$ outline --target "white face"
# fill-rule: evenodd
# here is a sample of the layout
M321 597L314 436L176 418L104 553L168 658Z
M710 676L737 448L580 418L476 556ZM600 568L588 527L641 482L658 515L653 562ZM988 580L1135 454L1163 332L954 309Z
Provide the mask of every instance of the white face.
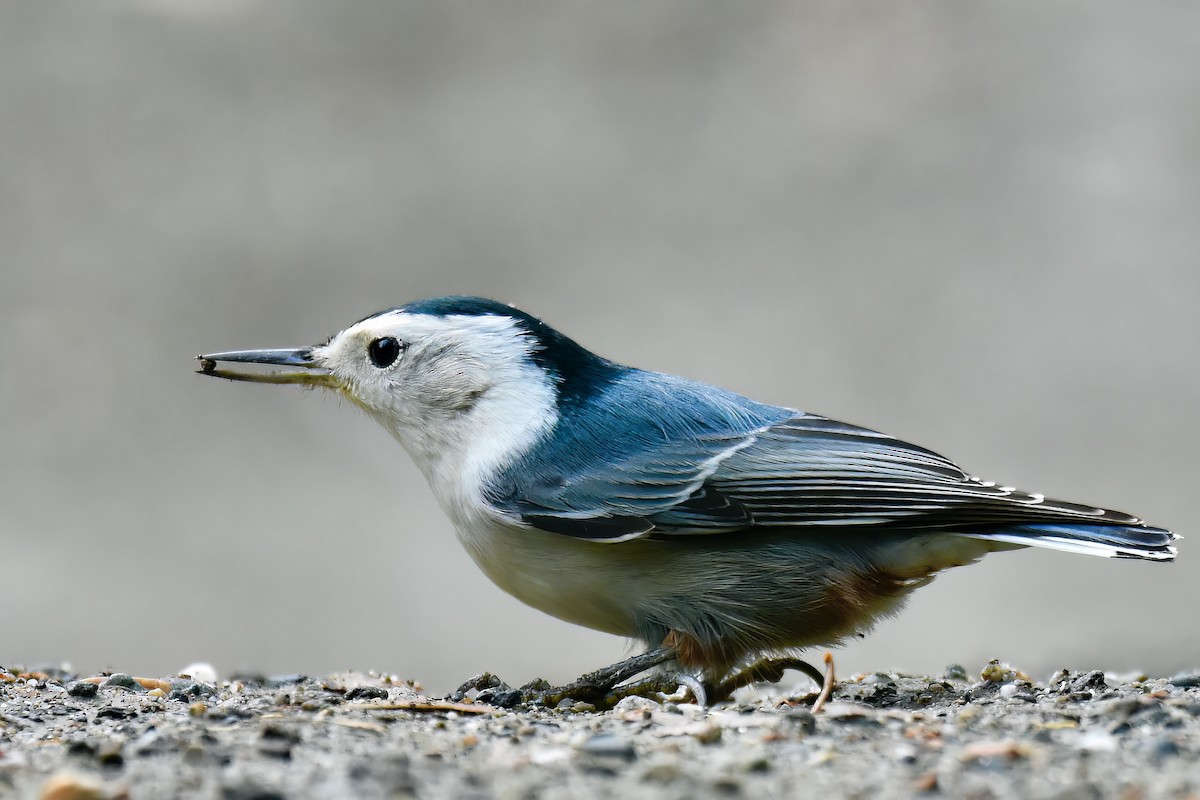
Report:
M378 420L406 447L440 496L439 482L480 479L527 448L556 421L555 391L544 371L529 359L532 342L511 318L500 316L439 316L392 311L363 321L335 335L327 345L313 348L312 359L331 373L331 384Z

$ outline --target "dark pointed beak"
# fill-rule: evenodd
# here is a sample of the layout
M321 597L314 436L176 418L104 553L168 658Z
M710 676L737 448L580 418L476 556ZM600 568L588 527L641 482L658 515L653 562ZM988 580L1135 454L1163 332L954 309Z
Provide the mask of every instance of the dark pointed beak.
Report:
M314 348L295 349L273 349L230 351L196 356L200 363L198 373L232 380L267 383L335 386L333 378L314 355ZM259 371L218 369L218 363L255 364L301 367L305 371Z

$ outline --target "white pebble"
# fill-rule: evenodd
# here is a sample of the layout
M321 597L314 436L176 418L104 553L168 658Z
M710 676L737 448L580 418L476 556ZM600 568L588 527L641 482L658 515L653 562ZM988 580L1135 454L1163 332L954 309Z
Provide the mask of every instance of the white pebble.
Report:
M208 663L204 662L192 663L178 672L179 677L188 678L199 683L212 684L216 684L218 677L215 667Z

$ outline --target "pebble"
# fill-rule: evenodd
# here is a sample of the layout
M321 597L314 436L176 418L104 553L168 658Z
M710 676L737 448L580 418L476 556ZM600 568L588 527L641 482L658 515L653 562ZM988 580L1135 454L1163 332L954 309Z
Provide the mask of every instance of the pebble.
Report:
M1094 670L1083 674L1071 682L1068 690L1073 694L1092 693L1096 691L1106 689L1107 685L1104 672L1099 670Z
M186 666L177 673L180 678L189 678L195 682L209 684L215 684L219 678L216 669L211 664L204 662L198 662Z
M784 712L783 716L785 721L796 728L805 735L811 735L816 731L817 723L815 715L808 709L796 707Z
M267 688L281 688L296 685L308 680L307 676L293 673L294 674L284 674L267 677L264 682Z
M639 720L649 720L656 711L661 711L662 705L654 700L636 696L632 696L621 699L613 708L613 714L630 721Z
M1169 683L1174 686L1181 688L1191 688L1200 687L1200 670L1195 671L1183 672L1175 675L1170 678Z
M581 753L602 758L612 758L630 761L636 758L636 750L631 740L627 737L603 733L593 735L583 742L579 749Z
M875 712L872 708L854 703L839 701L829 701L821 712L828 719L843 722L866 721L874 721Z
M981 671L981 679L986 683L1001 683L1011 681L1018 677L1017 671L1009 665L993 659Z
M965 668L959 664L950 664L944 668L944 677L949 680L956 680L965 681L969 679Z
M128 674L120 673L115 673L104 681L103 686L107 688L117 688L130 691L139 692L145 691L144 687L136 680Z
M352 688L346 692L344 696L346 700L352 700L387 699L389 695L388 690L380 687L361 685Z
M188 680L176 680L171 682L171 690L169 695L169 699L180 700L196 699L213 695L216 691L214 687Z
M72 681L67 686L67 691L69 695L82 698L92 698L96 697L99 688L97 684L85 681Z
M49 778L42 786L40 794L40 800L105 800L105 793L100 785L88 779L72 774L60 773Z

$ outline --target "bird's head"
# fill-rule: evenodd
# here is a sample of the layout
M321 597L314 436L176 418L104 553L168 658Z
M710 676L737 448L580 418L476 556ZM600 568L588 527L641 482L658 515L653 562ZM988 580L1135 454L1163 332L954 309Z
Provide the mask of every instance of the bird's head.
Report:
M297 349L245 350L200 355L201 373L233 380L318 386L333 389L366 410L410 450L419 463L480 449L512 451L528 444L557 421L562 405L576 401L615 367L533 317L496 301L467 297L449 297L415 302L374 314L333 335L325 344ZM271 372L218 366L225 363L274 365L299 369Z

